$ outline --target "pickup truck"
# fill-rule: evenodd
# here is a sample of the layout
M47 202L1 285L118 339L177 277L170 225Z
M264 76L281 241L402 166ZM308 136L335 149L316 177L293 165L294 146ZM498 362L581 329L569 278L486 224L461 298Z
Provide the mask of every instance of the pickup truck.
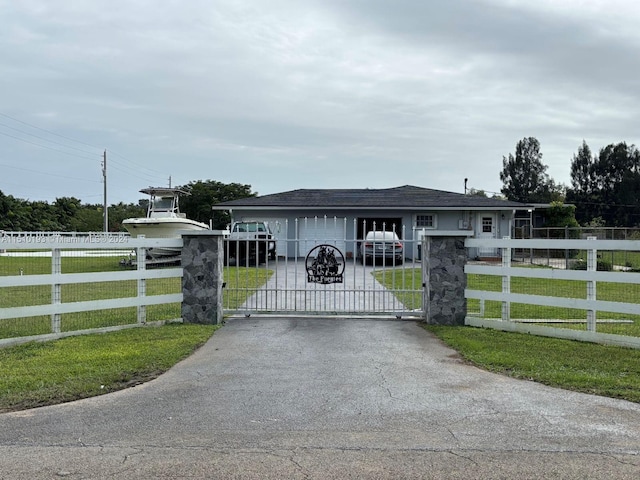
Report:
M229 231L225 245L227 249L225 256L226 260L234 259L236 265L241 265L248 262L257 264L266 262L267 258L270 260L276 260L276 241L267 223L263 221L242 221L240 222L234 222Z

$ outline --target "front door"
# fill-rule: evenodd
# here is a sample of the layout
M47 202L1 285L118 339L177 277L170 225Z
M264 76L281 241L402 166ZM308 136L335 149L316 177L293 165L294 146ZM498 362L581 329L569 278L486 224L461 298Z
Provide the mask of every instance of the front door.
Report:
M477 217L476 238L480 238L493 239L497 238L497 215L492 212L480 212ZM478 257L498 257L498 249L491 247L479 247L478 252Z

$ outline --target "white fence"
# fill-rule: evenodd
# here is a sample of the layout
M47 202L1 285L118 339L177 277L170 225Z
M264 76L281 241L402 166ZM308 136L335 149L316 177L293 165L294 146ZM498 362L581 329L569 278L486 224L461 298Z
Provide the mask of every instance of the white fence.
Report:
M465 273L499 277L501 281L500 291L495 291L467 288L464 293L467 299L477 299L480 307L476 315L468 315L466 321L468 325L494 328L564 338L640 348L640 336L636 332L640 322L637 317L626 320L599 319L598 312L621 314L633 317L640 315L640 304L624 301L598 300L598 283L612 284L622 292L625 286L635 291L635 286L640 285L640 273L632 272L629 265L612 265L613 271L597 271L598 258L601 252L636 252L640 261L640 240L571 240L507 239L467 239L465 245L469 248L489 248L501 252L501 265L470 263L465 267ZM564 250L577 257L583 251L586 262L586 270L568 270L564 268L535 268L513 265L510 252L516 249L547 250ZM515 293L511 290L513 278L537 279L553 287L553 282L560 280L586 283L580 299L563 296ZM553 307L585 312L585 319L566 320L551 318L512 318L512 304L523 304L541 307ZM600 332L601 327L615 322L632 325L630 336ZM500 318L486 318L485 302L501 302ZM584 323L586 328L582 330L548 327L544 323L554 323L566 326ZM619 295L622 298L634 297L630 295Z
M147 294L147 280L179 278L183 275L182 267L147 270L146 251L150 248L182 248L182 238L151 239L132 238L124 234L81 233L68 234L0 232L0 266L15 266L16 274L8 274L6 267L0 274L0 335L0 345L39 339L56 338L91 331L105 331L147 323L147 306L182 303L183 293ZM62 325L61 319L65 315L125 308L134 306L137 313L129 325L100 326L79 331ZM67 257L82 258L89 267L99 259L110 258L109 264L113 263L111 271L97 271L82 273L64 273L62 267ZM2 329L10 323L15 331L25 331L24 324L31 318L45 316L50 319L49 332L32 335L2 333ZM80 289L98 291L97 299L74 301L62 301L64 286L75 285ZM32 274L26 270L39 256L39 266L51 259L50 273ZM112 295L122 283L135 281L135 290L131 296ZM18 293L30 299L30 288L43 294L41 300L28 302L15 306ZM131 258L143 261L130 262ZM42 288L50 289L50 295Z

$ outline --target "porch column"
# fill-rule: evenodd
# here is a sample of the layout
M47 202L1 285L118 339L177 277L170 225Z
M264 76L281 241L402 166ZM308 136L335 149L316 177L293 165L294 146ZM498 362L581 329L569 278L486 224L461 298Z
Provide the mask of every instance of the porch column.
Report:
M223 232L218 230L183 232L183 244L181 260L183 271L182 285L183 299L181 310L182 319L186 323L211 324L222 324L223 316L223 275L224 255Z
M442 325L464 325L465 318L467 313L467 305L464 293L466 286L466 276L464 272L464 267L468 259L467 251L464 245L465 238L471 233L434 231L428 233L422 240L423 283L425 289L424 302L425 322L429 324Z

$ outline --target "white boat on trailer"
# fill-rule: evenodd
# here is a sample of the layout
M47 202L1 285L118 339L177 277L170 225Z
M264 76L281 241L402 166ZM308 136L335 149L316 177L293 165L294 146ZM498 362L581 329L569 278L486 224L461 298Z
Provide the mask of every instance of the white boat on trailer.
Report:
M210 229L209 225L189 219L179 210L179 198L183 195L189 195L189 191L168 187L150 187L139 191L150 196L148 208L146 217L124 219L122 224L132 237L143 235L147 238L173 238L181 236L181 231L198 231ZM173 257L176 261L179 260L180 249L164 248L152 248L147 251L147 256L154 260L168 260Z

